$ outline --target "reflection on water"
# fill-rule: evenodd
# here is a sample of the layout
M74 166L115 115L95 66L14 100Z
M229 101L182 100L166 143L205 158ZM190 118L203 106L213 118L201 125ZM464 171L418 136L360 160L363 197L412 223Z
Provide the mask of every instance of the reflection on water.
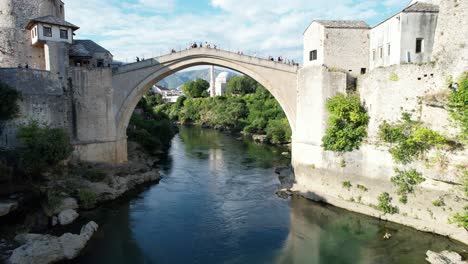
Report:
M412 229L399 225L354 213L322 204L313 203L301 197L293 197L291 201L290 212L291 217L290 230L287 241L280 255L277 259L277 263L400 263L424 263L425 253L429 248L434 251L451 250L461 252L467 248L463 245L442 237L427 233L418 232ZM388 240L382 239L387 232L393 236Z
M82 256L73 263L275 263L424 263L424 254L427 249L452 249L461 251L462 246L446 239L412 230L334 208L316 204L298 197L287 200L280 199L274 193L279 183L274 171L275 166L287 165L288 161L280 155L283 149L257 145L248 140L240 141L229 135L214 131L195 128L181 128L180 133L174 140L168 160L163 162L162 169L164 177L160 184L149 187L128 202L115 203L100 210L83 214L78 225L92 219L99 223L100 229ZM389 240L381 240L386 231L394 236Z

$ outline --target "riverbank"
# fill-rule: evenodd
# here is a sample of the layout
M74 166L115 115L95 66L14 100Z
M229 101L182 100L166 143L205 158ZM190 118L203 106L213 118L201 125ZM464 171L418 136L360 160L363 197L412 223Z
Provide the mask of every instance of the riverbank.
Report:
M67 231L67 227L80 217L81 213L101 206L121 198L139 186L156 183L161 179L158 163L161 158L149 155L143 147L136 143L130 141L128 145L129 159L128 164L116 166L109 166L101 164L70 164L60 173L49 173L41 183L35 183L28 192L34 194L26 195L19 193L10 196L10 203L14 204L14 209L0 218L0 232L2 239L0 247L0 259L7 260L14 249L18 247L27 248L24 254L34 254L34 250L30 249L42 243L48 244L48 241L61 241L47 235L56 232L56 229ZM82 250L91 235L86 235L81 237L76 237ZM28 256L19 254L16 250L14 261L24 259ZM58 247L69 246L66 241L51 243ZM43 249L50 253L60 249L49 246ZM16 235L20 233L25 234L28 238L33 237L36 239L23 239ZM78 256L78 251L70 255L66 255L66 259ZM61 259L65 255L59 254L54 257ZM38 233L47 234L43 236L27 233ZM76 243L70 239L70 243Z

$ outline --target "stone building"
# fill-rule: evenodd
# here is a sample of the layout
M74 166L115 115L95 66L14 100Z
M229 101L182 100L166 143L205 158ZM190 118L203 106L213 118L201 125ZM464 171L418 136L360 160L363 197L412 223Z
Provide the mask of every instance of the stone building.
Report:
M433 47L439 9L437 5L420 2L414 2L414 3L374 27L370 31L370 53L369 64L371 69L404 63L422 63L430 61Z
M113 56L110 51L99 45L91 40L75 40L70 48L69 54L70 62L70 66L81 66L104 67L111 67L113 60Z
M65 21L65 14L64 3L60 0L1 0L0 5L0 67L7 68L29 65L27 66L35 69L55 71L64 67L59 67L55 64L58 55L61 55L64 48L59 44L63 43L60 37L60 27L68 32L67 43L71 37L70 30L75 30L78 28L72 24ZM45 36L38 31L44 28L40 26L43 25L51 29L46 29L47 36ZM54 29L55 27L56 37L54 37ZM53 37L48 37L51 32Z
M432 52L437 24L440 0L413 0L409 6L375 26L371 28L365 22L357 20L314 20L304 33L304 65L324 65L330 68L336 68L348 72L350 76L355 77L377 67L384 67L397 64L408 63L425 63L431 60Z
M304 65L325 65L332 68L343 70L354 76L365 73L369 69L368 60L369 52L367 48L369 44L369 25L363 21L357 20L314 20L304 33Z

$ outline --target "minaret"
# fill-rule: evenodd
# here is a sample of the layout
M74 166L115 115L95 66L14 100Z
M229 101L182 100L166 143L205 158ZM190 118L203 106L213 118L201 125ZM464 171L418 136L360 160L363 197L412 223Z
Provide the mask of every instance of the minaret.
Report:
M215 76L214 66L210 66L210 97L214 97L216 96L215 91L215 79L214 74Z

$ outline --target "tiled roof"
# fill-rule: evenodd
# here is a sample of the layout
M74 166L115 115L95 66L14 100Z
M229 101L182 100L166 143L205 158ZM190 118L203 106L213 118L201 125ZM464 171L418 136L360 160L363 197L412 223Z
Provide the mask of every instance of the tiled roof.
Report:
M35 23L43 23L61 26L73 28L71 29L75 30L79 29L79 27L60 18L54 16L48 15L50 16L46 16L33 19L27 24L26 29L31 29Z
M97 52L110 53L109 51L104 48L93 41L91 40L75 40L74 39L73 44L70 48L69 55L71 57L91 57Z
M359 20L315 20L312 22L316 22L328 28L369 28L369 26L365 21Z
M402 12L439 12L439 6L431 4L419 2L417 2L404 9L403 10Z

